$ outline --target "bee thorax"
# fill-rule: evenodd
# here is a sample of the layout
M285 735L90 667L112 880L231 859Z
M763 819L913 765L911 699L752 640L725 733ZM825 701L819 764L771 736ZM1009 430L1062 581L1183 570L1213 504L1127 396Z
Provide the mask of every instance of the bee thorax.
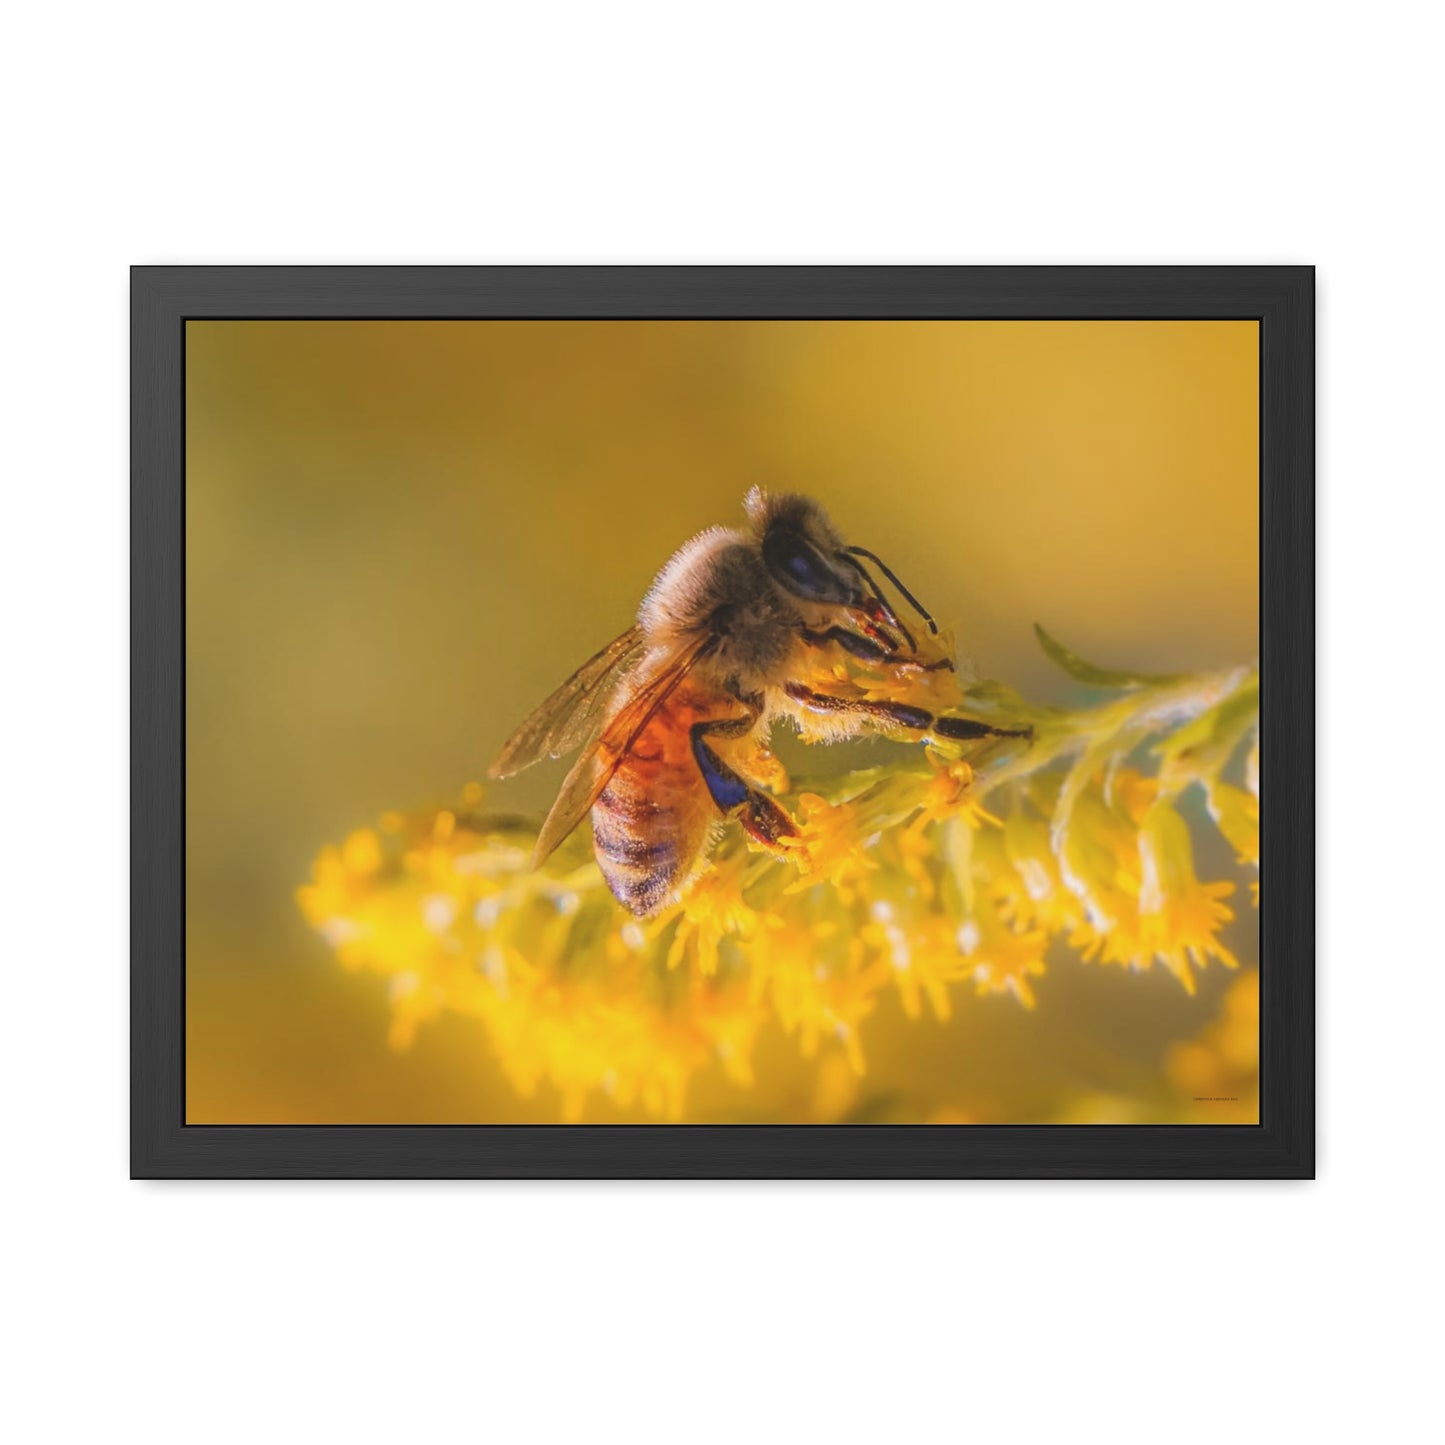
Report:
M678 550L658 575L639 608L639 622L651 642L664 646L701 633L716 636L718 647L710 669L749 680L776 667L788 651L798 620L774 587L756 545L739 531L718 527L699 534Z

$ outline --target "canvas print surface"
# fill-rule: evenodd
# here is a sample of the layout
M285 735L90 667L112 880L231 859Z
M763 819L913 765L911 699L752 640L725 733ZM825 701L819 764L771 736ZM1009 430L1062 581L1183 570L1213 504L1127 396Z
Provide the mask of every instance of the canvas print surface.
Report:
M1246 321L190 321L186 328L186 1110L188 1123L1256 1123L1258 1118L1259 326Z

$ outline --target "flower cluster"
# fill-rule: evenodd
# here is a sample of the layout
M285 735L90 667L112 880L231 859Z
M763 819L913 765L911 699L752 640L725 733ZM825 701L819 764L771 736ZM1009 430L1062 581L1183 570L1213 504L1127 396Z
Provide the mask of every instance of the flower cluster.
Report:
M911 750L906 759L794 789L787 802L800 830L781 860L728 829L697 885L658 917L638 922L611 900L581 828L537 871L529 865L533 831L485 812L481 788L469 786L456 810L389 815L321 853L298 902L345 967L378 973L390 980L393 1046L406 1047L420 1024L448 1010L480 1020L513 1087L529 1097L545 1082L558 1092L563 1118L581 1118L593 1093L660 1118L682 1117L690 1077L717 1060L738 1087L750 1084L754 1040L765 1023L776 1020L808 1058L839 1054L853 1077L865 1072L864 1024L885 990L895 989L907 1016L949 1018L959 988L1008 996L1031 1008L1056 943L1087 961L1142 971L1160 965L1192 991L1196 969L1237 963L1219 935L1231 915L1232 882L1199 879L1190 816L1216 827L1243 866L1258 870L1258 673L1250 667L1210 676L1149 678L1093 669L1041 632L1046 652L1101 699L1073 710L1035 708L995 683L968 687L963 704L971 715L1032 731L1032 737Z

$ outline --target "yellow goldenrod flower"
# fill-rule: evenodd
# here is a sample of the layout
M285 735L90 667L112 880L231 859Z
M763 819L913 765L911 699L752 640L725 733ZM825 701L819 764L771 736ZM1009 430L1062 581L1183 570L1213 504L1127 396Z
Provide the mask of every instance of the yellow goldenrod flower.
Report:
M985 824L1001 826L1000 820L983 807L981 800L973 788L975 772L968 762L960 759L950 761L940 758L941 765L924 791L918 815L910 826L910 831L916 834L931 824L957 817L976 829Z
M741 872L735 861L729 865L712 865L674 909L678 922L667 956L667 965L671 970L690 957L704 976L717 972L721 941L727 937L747 938L754 930L757 919L755 911L744 903L740 890Z
M896 830L885 839L887 849L909 880L918 897L926 902L932 902L937 897L938 883L936 865L938 854L937 846L930 834L911 826Z
M1085 917L1073 942L1090 957L1107 950L1107 961L1126 963L1135 961L1143 951L1139 936L1139 896L1142 885L1142 864L1137 823L1107 800L1101 784L1086 787L1074 803L1061 830L1056 823L1053 833L1061 875L1082 905Z
M1080 898L1065 884L1046 821L1020 805L1006 820L996 843L1002 858L995 857L992 867L985 863L994 899L1002 916L1020 933L1042 928L1045 933L1068 936L1081 927L1085 919Z
M835 971L824 967L808 967L805 959L797 959L786 969L774 969L771 995L777 1016L786 1032L798 1034L804 1057L816 1058L822 1040L838 1041L855 1073L861 1076L865 1071L860 1025L876 1006L877 995L888 979L888 965L879 959L855 969Z
M957 928L944 915L934 912L911 916L883 898L872 902L868 920L857 932L853 945L858 962L868 958L886 964L896 985L906 1014L914 1020L922 1016L922 1001L926 998L936 1018L946 1022L952 1014L948 985L967 976L970 970L959 944Z
M1217 938L1220 927L1234 916L1220 900L1234 893L1232 882L1201 884L1195 875L1192 843L1187 825L1175 809L1162 801L1149 810L1140 829L1141 879L1139 910L1142 943L1193 993L1194 981L1190 965L1201 966L1212 956L1232 968L1239 966L1236 957Z
M867 855L858 827L858 807L850 803L831 804L817 793L804 793L798 800L798 835L781 839L805 874L785 891L795 893L825 882L848 896L875 865Z
M297 903L346 968L383 975L389 988L392 1045L406 1048L422 1026L448 1012L478 1020L510 1085L525 1097L549 1088L564 1119L584 1118L602 1102L662 1118L684 1118L690 1084L707 1069L746 1090L759 1033L775 1023L818 1068L816 1091L798 1105L810 1118L844 1118L857 1104L865 1022L892 987L908 1020L951 1017L961 985L1032 1008L1050 944L1069 945L1086 958L1143 970L1158 961L1191 990L1199 965L1236 960L1221 940L1231 882L1199 880L1181 798L1195 788L1243 864L1258 866L1257 674L1248 669L1196 678L1139 679L1098 672L1049 640L1050 655L1107 698L1077 711L1032 708L996 683L961 686L952 670L922 673L915 681L935 703L1032 731L1032 743L940 744L782 796L799 829L781 860L728 829L692 888L661 916L638 921L612 901L581 829L534 871L531 830L486 818L481 788L468 784L457 808L387 816L319 853ZM1242 1069L1251 1045L1242 1001L1238 1026L1198 1045ZM845 668L839 686L872 687L866 668ZM933 1115L971 1119L970 1109L948 1104ZM1184 1078L1192 1056L1184 1046L1171 1067Z
M1259 862L1259 802L1255 794L1225 782L1215 782L1207 792L1209 812L1221 832L1235 850L1240 863L1258 868Z
M979 905L965 917L958 930L959 947L969 963L979 994L1010 992L1025 1008L1034 1009L1037 1001L1029 979L1044 975L1047 935L1041 928L1021 933L1009 926L991 903L981 900Z

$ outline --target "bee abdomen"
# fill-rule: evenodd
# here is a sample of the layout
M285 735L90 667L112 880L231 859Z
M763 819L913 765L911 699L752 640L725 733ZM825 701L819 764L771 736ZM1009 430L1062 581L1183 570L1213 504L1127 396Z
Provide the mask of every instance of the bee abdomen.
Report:
M669 900L674 888L674 878L657 873L645 872L638 873L628 869L610 868L604 864L603 871L610 890L619 903L639 917L646 917L656 912Z
M622 905L638 916L651 915L671 899L697 859L701 838L690 837L695 832L686 813L631 791L620 777L599 796L592 813L595 854L610 890Z
M599 809L594 816L594 840L598 854L614 865L636 868L666 868L676 857L676 846L670 837L662 836L650 840L624 831Z

